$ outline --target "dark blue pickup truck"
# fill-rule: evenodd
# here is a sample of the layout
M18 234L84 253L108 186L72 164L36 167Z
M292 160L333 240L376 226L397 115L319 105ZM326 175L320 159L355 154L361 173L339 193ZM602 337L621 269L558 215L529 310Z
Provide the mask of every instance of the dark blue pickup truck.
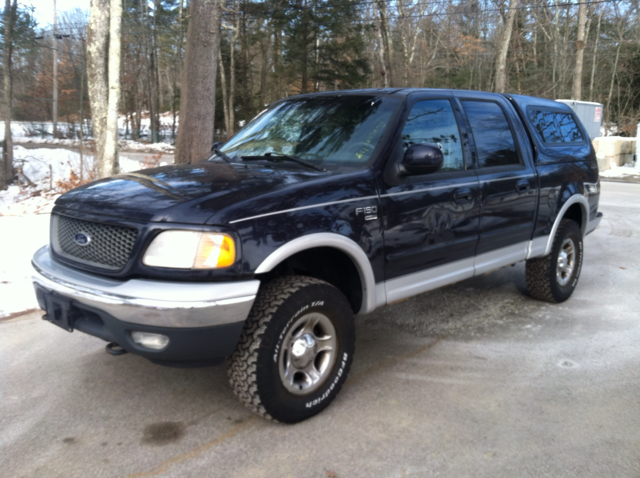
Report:
M468 91L416 89L378 89L319 93L287 98L271 105L224 145L215 144L211 158L200 163L169 166L114 176L78 188L58 198L51 217L51 243L33 256L35 290L46 319L70 331L76 329L108 341L110 351L131 352L166 365L199 365L227 357L230 382L240 400L258 414L284 422L299 422L321 411L332 401L346 379L354 353L354 314L366 314L389 303L525 260L529 294L538 299L559 303L569 298L578 282L583 256L583 238L598 226L599 177L594 151L583 127L567 105L539 98Z

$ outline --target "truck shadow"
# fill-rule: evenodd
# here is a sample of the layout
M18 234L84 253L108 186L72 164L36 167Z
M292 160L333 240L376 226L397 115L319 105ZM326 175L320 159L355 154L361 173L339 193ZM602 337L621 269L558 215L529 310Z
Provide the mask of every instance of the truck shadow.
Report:
M465 280L449 286L437 289L385 307L363 317L365 326L385 326L395 328L419 337L464 336L477 335L496 325L520 324L541 308L550 305L529 298L524 277L524 264L518 264L491 273Z

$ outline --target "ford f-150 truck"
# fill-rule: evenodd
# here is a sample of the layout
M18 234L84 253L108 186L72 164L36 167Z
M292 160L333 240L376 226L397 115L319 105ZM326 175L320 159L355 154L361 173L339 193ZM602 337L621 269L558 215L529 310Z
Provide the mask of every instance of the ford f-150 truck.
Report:
M51 215L51 242L33 257L35 292L47 320L69 331L78 330L105 340L112 351L127 351L166 365L198 365L228 357L229 380L238 398L255 413L283 422L297 422L319 413L333 400L347 377L354 353L354 317L411 296L526 260L526 280L531 297L552 302L566 301L576 286L583 261L583 238L598 226L599 177L594 151L583 126L566 104L534 97L466 91L419 89L373 89L310 94L288 98L274 103L223 145L215 144L211 158L200 163L166 166L102 179L70 191L58 199Z

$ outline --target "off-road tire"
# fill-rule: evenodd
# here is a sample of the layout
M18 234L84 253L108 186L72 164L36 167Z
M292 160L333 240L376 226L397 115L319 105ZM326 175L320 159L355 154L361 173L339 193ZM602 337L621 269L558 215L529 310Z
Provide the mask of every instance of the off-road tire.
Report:
M261 287L248 318L236 349L228 363L228 376L234 392L241 402L254 412L268 419L272 419L285 423L296 423L315 415L327 407L339 392L349 372L355 347L355 330L353 316L349 303L340 291L324 281L304 276L286 276L272 281ZM286 346L285 338L290 336L290 330L299 320L311 314L321 314L329 319L336 335L335 358L315 390L307 394L296 394L287 389L281 375L280 362Z
M559 303L567 300L572 294L577 284L580 274L583 258L583 245L581 229L575 221L568 219L562 219L553 242L551 253L544 257L526 260L526 280L528 291L533 298L554 303ZM572 242L575 253L574 266L570 275L566 280L566 284L562 284L558 277L558 263L562 248L568 239Z

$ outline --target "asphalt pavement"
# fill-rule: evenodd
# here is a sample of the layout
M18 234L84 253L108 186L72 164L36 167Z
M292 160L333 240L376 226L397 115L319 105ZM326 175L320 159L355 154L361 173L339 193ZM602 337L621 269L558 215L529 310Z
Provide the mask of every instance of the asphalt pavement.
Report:
M195 369L166 368L132 355L109 357L102 341L76 332L70 334L42 321L36 312L0 322L0 475L8 477L330 477L640 477L640 184L602 183L601 210L605 215L600 227L585 240L585 258L577 290L569 301L555 306L526 297L523 263L410 299L357 319L357 348L351 375L333 404L320 415L297 425L283 425L263 420L242 407L229 388L224 366Z

